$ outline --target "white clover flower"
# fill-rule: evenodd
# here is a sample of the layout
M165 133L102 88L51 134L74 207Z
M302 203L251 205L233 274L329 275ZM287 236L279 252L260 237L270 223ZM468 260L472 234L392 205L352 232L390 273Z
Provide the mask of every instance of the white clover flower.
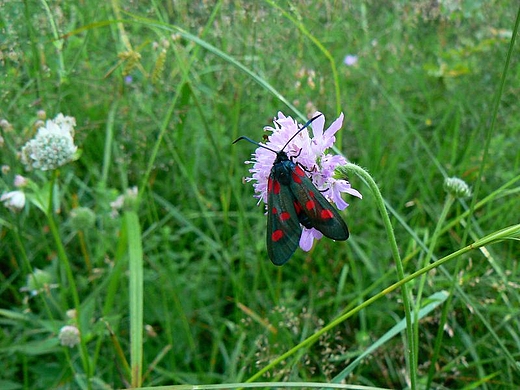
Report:
M63 326L60 330L58 337L62 346L67 346L71 348L80 343L80 333L77 327L68 325L67 326Z
M4 206L14 212L19 212L24 208L26 200L25 193L21 191L16 190L16 191L7 192L2 194L0 198L0 201L4 203Z
M39 128L36 136L22 147L21 154L21 160L27 170L38 169L45 171L52 170L64 165L69 162L74 160L77 149L73 139L74 131L75 119L71 117L64 117L61 113L53 120L47 120L46 125Z

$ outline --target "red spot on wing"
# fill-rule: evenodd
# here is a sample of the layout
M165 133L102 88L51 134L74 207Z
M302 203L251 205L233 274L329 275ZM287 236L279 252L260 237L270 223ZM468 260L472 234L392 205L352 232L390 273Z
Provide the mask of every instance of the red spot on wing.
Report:
M294 170L294 171L298 176L303 177L305 176L305 174L302 168L300 167L302 166L296 165L295 169Z
M280 190L280 183L276 180L275 180L270 177L268 180L268 193L270 193L279 194Z
M302 180L301 181L301 177L300 177L293 172L292 177L293 181L297 183L297 184L301 184Z
M325 209L321 211L320 216L323 219L332 219L334 216L332 212L329 210Z
M282 212L280 215L280 220L283 221L290 219L290 215L289 212Z
M297 184L301 184L302 180L302 177L306 176L302 168L298 165L297 164L292 173L292 177L293 181L297 183Z
M273 207L271 210L272 214L277 214L278 212L277 208Z
M279 194L280 190L280 183L278 181L274 181L273 188L274 194Z
M277 242L278 241L284 237L284 232L282 230L278 229L279 230L276 230L272 233L271 238L273 242Z
M294 201L294 205L296 213L299 214L301 213L302 209L302 207L300 203L296 201Z
M315 208L315 202L312 200L308 200L310 201L307 201L305 205L307 210L311 210Z

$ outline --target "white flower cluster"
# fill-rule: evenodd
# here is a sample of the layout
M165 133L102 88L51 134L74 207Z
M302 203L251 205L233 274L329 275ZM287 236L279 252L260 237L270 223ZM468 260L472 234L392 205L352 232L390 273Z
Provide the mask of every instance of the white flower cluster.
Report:
M27 170L38 169L45 171L55 169L73 160L77 151L77 147L74 143L74 132L75 120L73 117L65 116L60 113L57 117L52 120L47 120L45 126L39 128L35 137L29 141L22 147L21 154L21 160Z
M80 343L80 333L77 327L69 325L63 326L60 330L58 337L61 345L71 348Z
M26 200L26 196L23 190L16 190L15 191L5 192L0 196L0 202L2 202L6 208L14 212L20 212L25 206ZM28 184L28 180L24 177L20 175L16 175L14 181L14 186L18 188L22 189Z
M14 212L18 212L22 210L25 206L26 198L25 193L22 191L16 190L18 191L12 191L4 193L0 196L0 202L2 202L6 208Z

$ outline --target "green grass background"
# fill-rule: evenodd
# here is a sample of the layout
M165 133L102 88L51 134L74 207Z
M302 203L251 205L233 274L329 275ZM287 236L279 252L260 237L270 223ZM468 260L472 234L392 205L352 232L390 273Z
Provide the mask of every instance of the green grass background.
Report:
M248 380L291 383L332 382L387 388L517 388L520 383L520 291L518 229L516 238L464 253L406 284L412 304L422 307L441 294L440 303L423 314L414 329L417 362L412 357L402 321L406 309L400 290L384 291L398 280L388 238L373 194L357 175L348 175L352 186L363 193L363 200L352 198L344 215L352 235L346 243L322 239L309 254L300 250L281 268L273 266L266 257L264 208L256 206L251 185L243 183L253 145L230 143L241 134L260 141L279 110L304 122L316 109L324 113L328 125L343 111L345 123L338 136L338 150L372 174L386 200L406 275L479 239L519 222L520 68L517 45L510 46L518 10L515 1L303 1L92 2L80 1L54 2L2 1L0 19L0 119L8 120L13 129L2 129L1 165L0 191L12 191L14 174L27 175L47 194L54 185L53 213L41 211L31 201L19 215L0 208L0 362L0 388L9 389L91 388L95 389L186 384L243 384ZM83 150L80 159L54 172L24 172L16 153L34 135L37 110L52 118L61 112L77 119L75 142ZM446 208L445 177L459 176L473 188L473 196ZM57 334L66 323L79 325L83 343L71 349L59 345ZM116 216L109 203L135 185L140 199ZM51 278L35 296L23 289L36 269L47 271ZM70 214L77 207L90 208L96 216L93 225L76 226ZM335 325L334 320L380 292L383 296ZM303 341L304 343L263 375L260 370ZM342 63L348 53L359 57L354 67ZM333 328L308 342L304 341L329 324ZM80 317L71 320L66 313L75 308Z

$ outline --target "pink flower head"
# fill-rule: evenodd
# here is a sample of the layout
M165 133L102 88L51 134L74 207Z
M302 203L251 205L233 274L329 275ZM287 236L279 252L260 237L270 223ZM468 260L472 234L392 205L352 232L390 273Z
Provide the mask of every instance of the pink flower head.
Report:
M344 64L348 66L353 66L357 64L358 60L358 56L356 55L352 55L348 54L350 55L346 55L344 59Z
M357 190L353 189L348 181L334 178L334 171L338 166L346 164L346 159L342 156L325 153L335 143L335 134L341 128L344 117L342 113L324 132L325 118L320 112L316 112L313 117L319 116L312 122L313 136L311 137L307 128L301 131L284 149L289 158L303 166L307 174L319 191L341 211L349 206L341 197L342 192L361 198L361 194ZM252 160L245 163L254 165L249 171L253 174L245 181L254 181L253 186L256 192L255 196L267 206L268 195L267 190L268 180L276 155L270 150L260 147L252 154ZM286 144L302 127L293 119L279 112L278 118L274 120L274 127L266 126L264 130L272 132L264 146L279 152ZM324 235L314 228L308 229L302 226L303 230L299 245L303 250L308 251L312 248L314 239L319 239Z

